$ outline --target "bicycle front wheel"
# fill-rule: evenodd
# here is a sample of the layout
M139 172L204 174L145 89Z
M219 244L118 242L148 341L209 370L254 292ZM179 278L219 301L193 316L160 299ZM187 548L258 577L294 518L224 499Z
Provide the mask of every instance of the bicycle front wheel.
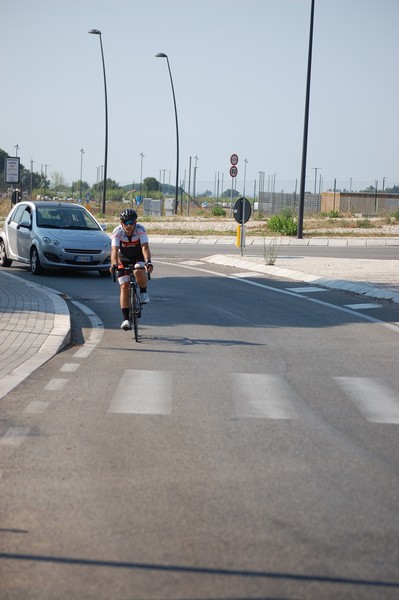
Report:
M134 333L134 337L137 343L139 341L138 330L138 319L140 315L140 305L136 286L132 286L130 289L129 308L129 319L131 323Z

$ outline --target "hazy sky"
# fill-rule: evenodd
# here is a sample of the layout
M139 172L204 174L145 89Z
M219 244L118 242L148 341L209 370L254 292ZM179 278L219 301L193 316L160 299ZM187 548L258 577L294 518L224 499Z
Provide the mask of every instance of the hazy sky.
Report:
M173 99L166 59L154 58L159 51L169 56L176 97L180 139L180 178L188 184L189 156L198 157L197 190L214 189L215 173L224 178L224 189L230 186L230 155L239 154L237 189L242 189L245 163L248 187L264 172L266 189L271 176L275 176L276 188L291 191L300 177L311 0L75 0L2 0L0 22L0 55L2 87L0 98L0 147L14 157L16 144L23 165L38 171L47 163L47 173L60 172L68 182L79 179L83 149L83 179L93 184L104 161L105 120L103 75L99 37L87 34L91 28L101 29L107 77L109 126L108 176L122 184L139 181L142 154L143 178L153 176L174 184L176 163L176 138ZM399 182L398 142L399 124L398 36L399 0L315 0L315 14L307 170L308 188L312 190L317 168L325 190L336 177L340 185L348 187L352 177L353 189L385 179L385 188Z

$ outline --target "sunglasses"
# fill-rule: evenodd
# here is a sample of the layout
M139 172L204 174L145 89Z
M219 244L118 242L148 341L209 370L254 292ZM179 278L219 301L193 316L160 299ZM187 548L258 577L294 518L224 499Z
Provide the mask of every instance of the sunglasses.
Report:
M123 225L127 226L132 225L136 222L133 220L127 220L129 221L125 221L124 220Z

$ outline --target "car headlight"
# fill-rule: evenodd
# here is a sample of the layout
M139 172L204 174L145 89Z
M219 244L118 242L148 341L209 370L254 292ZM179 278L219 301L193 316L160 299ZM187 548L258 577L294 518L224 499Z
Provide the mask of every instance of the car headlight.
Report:
M57 247L61 246L59 241L55 239L53 240L50 238L46 236L42 238L44 239L43 240L44 244L49 245L53 245Z

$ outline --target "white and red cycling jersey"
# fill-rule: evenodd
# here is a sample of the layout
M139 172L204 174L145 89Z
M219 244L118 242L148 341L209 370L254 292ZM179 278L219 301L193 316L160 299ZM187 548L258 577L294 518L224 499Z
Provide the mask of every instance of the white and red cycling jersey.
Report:
M144 259L142 251L142 244L148 243L148 237L145 228L140 224L136 222L132 236L128 236L121 225L117 226L113 231L111 238L111 246L120 248L118 255L120 264L125 266L129 264L134 264L138 262L144 262Z

